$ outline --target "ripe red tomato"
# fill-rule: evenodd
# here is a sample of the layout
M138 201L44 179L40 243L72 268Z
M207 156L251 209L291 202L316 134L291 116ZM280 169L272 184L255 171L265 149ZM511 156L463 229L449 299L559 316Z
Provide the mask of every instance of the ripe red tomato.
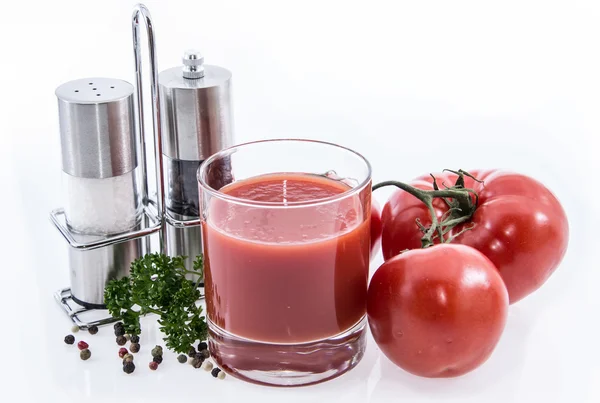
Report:
M458 236L453 242L471 246L483 253L492 261L499 271L507 287L511 303L517 302L540 287L556 269L566 252L569 234L567 217L558 200L547 188L532 178L519 174L495 170L491 171L470 171L473 175L485 183L479 183L465 176L465 187L475 190L479 195L479 205L468 225L474 224L473 228ZM415 222L418 217L424 226L430 225L431 221L427 207L415 197L398 189L385 204L382 214L383 227L382 238L382 248L384 259L389 259L404 250L420 248L422 233ZM458 177L452 173L434 174L440 187L444 184L452 186ZM422 176L410 184L418 188L431 190L433 179L429 176ZM437 198L433 205L439 218L448 208L443 200ZM449 235L455 234L465 227L457 227Z
M451 377L461 375L474 369L486 361L494 349L505 326L508 307L508 293L498 271L489 259L475 249L462 245L444 244L406 252L386 261L374 274L369 286L367 304L368 320L374 339L384 354L394 363L408 372L425 377Z
M375 199L371 199L371 208L370 237L371 243L370 256L371 260L376 254L379 248L381 243L382 227L381 210L379 204Z

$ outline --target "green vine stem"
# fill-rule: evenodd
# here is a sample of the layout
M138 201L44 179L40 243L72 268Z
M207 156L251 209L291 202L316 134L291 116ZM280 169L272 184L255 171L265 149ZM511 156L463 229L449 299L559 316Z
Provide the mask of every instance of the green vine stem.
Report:
M458 178L454 186L443 189L439 189L435 178L432 174L433 182L433 190L425 190L419 189L405 183L396 181L384 181L373 186L373 191L386 186L394 186L414 196L426 205L429 211L432 223L428 228L424 227L421 223L417 221L417 225L425 232L421 240L421 247L426 248L434 245L434 240L437 234L441 243L451 242L454 238L463 232L473 227L466 227L457 234L446 239L445 235L455 227L470 220L477 207L478 199L477 193L472 189L464 188L464 176L468 176L477 180L465 171L460 170L458 171L449 171L457 174ZM436 198L442 198L450 209L439 220L433 206L433 200ZM472 195L475 199L474 203Z

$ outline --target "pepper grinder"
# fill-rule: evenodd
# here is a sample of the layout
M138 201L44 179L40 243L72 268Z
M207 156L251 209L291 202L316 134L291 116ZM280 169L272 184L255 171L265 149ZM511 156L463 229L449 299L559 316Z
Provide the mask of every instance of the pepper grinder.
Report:
M160 109L162 118L163 158L166 179L164 236L167 254L171 256L187 256L186 267L191 270L195 257L202 253L202 236L199 217L199 193L197 179L197 171L201 163L212 154L233 145L233 131L231 99L231 72L224 68L212 65L205 65L203 56L197 50L189 50L184 53L182 60L183 65L163 71L159 74ZM192 276L188 277L193 280L198 280Z

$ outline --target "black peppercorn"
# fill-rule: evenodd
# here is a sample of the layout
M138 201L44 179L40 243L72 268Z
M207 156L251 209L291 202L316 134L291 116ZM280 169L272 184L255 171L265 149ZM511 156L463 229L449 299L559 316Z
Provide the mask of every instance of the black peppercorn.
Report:
M125 331L124 327L120 326L122 327L115 327L114 332L115 336L119 337L120 336L124 336L125 332Z
M138 353L140 349L140 344L138 343L131 343L129 348L132 353Z
M212 369L211 374L212 376L216 378L221 371L222 370L217 367L216 367Z
M203 358L207 359L208 358L210 357L210 354L208 350L205 349L199 352L199 354L201 354Z
M153 357L153 361L157 363L157 364L161 364L163 360L163 357L159 355L160 356L157 356Z
M186 363L188 358L187 357L186 355L182 354L180 354L177 358L178 362L184 364L182 363Z
M208 346L206 342L200 342L198 345L197 349L198 351L207 350L208 348Z
M120 346L121 346L125 345L127 341L125 337L122 335L121 335L116 338L116 343Z
M135 363L134 365L133 361L127 361L123 366L123 371L128 374L129 374L133 373L135 369Z
M89 349L88 350L87 348L80 351L80 358L85 361L91 357L91 353Z
M75 338L73 335L67 335L66 337L65 335L64 341L65 343L70 345L74 344Z
M114 327L115 330L120 327L123 328L124 326L122 322L116 322L113 327Z
M88 332L92 335L93 335L97 334L99 329L98 328L96 325L93 325L88 328Z
M138 335L131 335L130 339L131 343L139 343L140 339Z
M195 369L200 368L203 362L203 359L195 357L195 358L192 359L191 364Z
M192 358L196 355L197 352L196 351L194 347L190 347L190 349L188 351L188 356Z

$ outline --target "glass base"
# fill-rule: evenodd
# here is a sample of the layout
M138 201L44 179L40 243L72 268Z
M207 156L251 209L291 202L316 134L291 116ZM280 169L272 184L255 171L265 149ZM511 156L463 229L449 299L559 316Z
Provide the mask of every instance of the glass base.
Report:
M237 378L254 383L273 386L303 386L322 382L339 376L356 366L364 354L366 343L366 315L355 325L343 333L324 339L301 344L281 344L263 343L235 336L223 330L208 320L209 334L209 348L211 355L219 367L229 374Z

